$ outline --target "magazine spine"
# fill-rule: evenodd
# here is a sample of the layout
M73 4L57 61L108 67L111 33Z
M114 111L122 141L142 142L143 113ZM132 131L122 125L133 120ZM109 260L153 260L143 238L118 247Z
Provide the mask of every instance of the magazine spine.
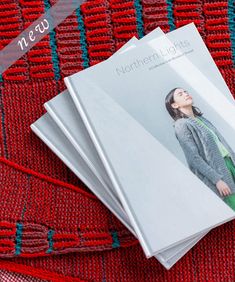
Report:
M92 185L88 179L82 175L79 171L75 169L72 163L68 160L64 154L60 152L57 148L44 133L40 130L37 125L37 121L30 125L30 127L35 134L55 153L69 168L81 181L85 183L85 184L97 197L107 208L111 210L114 215L121 221L134 236L136 236L136 235L130 224L126 223L128 222L122 218L100 195L99 196L93 188L92 190ZM45 117L45 116L46 115L42 116Z

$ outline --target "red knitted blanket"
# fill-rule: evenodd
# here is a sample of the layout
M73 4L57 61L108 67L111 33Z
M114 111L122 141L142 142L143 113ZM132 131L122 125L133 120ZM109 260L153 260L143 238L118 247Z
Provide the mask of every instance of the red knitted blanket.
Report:
M138 242L130 233L87 188L30 130L30 125L45 112L42 104L65 89L63 78L106 59L134 35L140 38L158 26L166 32L194 21L231 91L235 95L234 65L235 61L235 1L182 0L89 0L84 4L7 70L0 78L0 166L1 170L0 225L0 281L172 281L235 281L235 226L233 221L225 224L212 231L204 238L169 271L165 270L154 258L146 259ZM0 4L0 50L6 45L56 2L55 0L2 0Z

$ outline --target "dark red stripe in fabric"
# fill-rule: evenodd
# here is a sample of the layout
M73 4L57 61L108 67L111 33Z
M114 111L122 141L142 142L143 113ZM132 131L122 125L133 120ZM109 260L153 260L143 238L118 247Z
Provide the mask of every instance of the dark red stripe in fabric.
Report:
M164 32L168 32L169 30L169 22L167 10L167 5L166 0L150 0L152 1L147 0L143 0L142 2L143 10L143 18L145 33L148 33L157 27L160 27Z

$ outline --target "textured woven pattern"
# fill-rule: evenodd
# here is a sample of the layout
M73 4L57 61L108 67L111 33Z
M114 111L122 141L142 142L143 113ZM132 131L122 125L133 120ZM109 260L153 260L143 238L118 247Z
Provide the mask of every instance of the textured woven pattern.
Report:
M0 281L3 282L29 282L27 281L36 282L41 282L46 280L39 279L31 276L25 275L23 275L19 273L13 272L2 270L0 272Z
M235 1L179 0L89 0L78 9L5 72L0 78L0 157L1 183L0 212L0 275L5 278L10 277L8 281L23 281L29 277L49 281L193 281L235 281L235 229L234 222L230 222L213 230L204 238L169 271L165 270L154 258L147 260L138 242L128 231L101 203L85 186L30 130L30 124L44 113L43 103L47 101L65 89L63 78L106 59L134 35L140 38L158 26L166 32L194 21L228 85L235 97L234 65L235 59ZM0 4L0 50L5 46L31 23L54 4L56 0L2 0Z

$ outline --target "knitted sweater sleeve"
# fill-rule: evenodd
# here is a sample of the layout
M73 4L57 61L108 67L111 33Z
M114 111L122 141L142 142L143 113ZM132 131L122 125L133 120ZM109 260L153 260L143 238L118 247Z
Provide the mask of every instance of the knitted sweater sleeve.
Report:
M223 176L216 171L210 166L208 164L200 155L198 149L191 132L187 126L188 125L184 122L180 122L176 124L175 125L175 134L180 144L185 155L187 161L190 168L193 168L200 172L200 173L206 177L215 185L222 177Z

